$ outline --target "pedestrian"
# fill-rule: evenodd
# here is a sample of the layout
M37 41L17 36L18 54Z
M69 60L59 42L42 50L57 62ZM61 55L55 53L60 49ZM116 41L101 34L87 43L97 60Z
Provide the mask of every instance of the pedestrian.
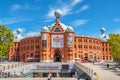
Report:
M93 65L95 63L94 59L93 61Z
M2 72L1 77L2 78L4 78L4 72Z
M107 68L109 68L109 64L107 64Z
M10 74L10 72L8 72L8 78L11 77Z
M48 75L48 80L51 80L52 75L50 71Z
M7 78L7 72L4 73L4 78Z

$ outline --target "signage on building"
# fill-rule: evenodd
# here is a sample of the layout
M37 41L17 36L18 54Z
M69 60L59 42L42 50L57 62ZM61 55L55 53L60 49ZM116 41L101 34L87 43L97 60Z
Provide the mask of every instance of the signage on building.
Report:
M72 47L72 33L69 33L68 36L68 47Z
M48 70L58 70L62 69L61 66L62 65L37 65L37 67L36 65L37 69Z
M52 41L51 39L52 43L51 46L55 48L60 48L64 47L64 35L52 35Z
M42 40L46 40L46 34L44 32L42 35Z
M46 38L46 34L44 34L46 33L42 34L42 47L46 47L46 42L47 44Z

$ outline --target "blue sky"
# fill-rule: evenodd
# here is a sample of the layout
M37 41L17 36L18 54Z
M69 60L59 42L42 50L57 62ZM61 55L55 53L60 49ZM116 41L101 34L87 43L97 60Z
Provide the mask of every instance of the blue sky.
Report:
M45 24L46 22L46 26L50 26L51 24L55 22L54 11L58 9L59 9L62 11L61 22L67 25L71 25L74 29L75 30L75 34L91 36L99 36L100 34L100 28L103 27L106 29L106 34L113 33L120 33L120 0L0 0L0 24L4 24L5 25L9 28L13 30L14 33L16 29L21 28L23 32L23 36L35 35L39 34L42 28Z

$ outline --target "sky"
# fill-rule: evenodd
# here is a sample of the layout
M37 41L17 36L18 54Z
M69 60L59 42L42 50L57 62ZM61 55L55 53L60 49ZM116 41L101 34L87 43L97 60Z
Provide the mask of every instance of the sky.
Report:
M41 30L42 30L43 26L51 26L51 24L55 23L55 18L54 13L57 9L61 10L62 14L61 18L60 16L60 21L66 25L69 25L73 27L75 32L75 34L79 35L94 36L99 36L100 34L100 30L103 26L106 30L106 34L113 33L120 33L120 0L0 0L0 25L5 25L15 33L15 32L18 28L22 30L22 35L25 36L36 35L40 34Z

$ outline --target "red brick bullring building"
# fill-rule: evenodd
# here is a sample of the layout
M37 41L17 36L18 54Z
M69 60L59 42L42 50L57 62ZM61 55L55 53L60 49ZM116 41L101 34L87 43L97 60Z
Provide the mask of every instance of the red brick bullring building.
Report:
M96 38L84 36L75 35L74 33L74 29L70 26L66 26L65 24L61 23L59 19L60 17L59 11L55 13L56 18L56 22L50 27L45 26L43 27L41 32L39 36L30 37L22 38L18 41L15 41L13 45L10 47L9 56L9 60L25 61L32 60L39 60L42 62L52 62L69 61L75 61L75 59L88 60L94 60L98 61L103 60L112 60L112 58L110 54L110 47L108 43L106 41L99 38ZM14 38L17 39L21 36L20 31L19 29L18 31L18 35ZM104 34L104 30L102 28L102 30Z

